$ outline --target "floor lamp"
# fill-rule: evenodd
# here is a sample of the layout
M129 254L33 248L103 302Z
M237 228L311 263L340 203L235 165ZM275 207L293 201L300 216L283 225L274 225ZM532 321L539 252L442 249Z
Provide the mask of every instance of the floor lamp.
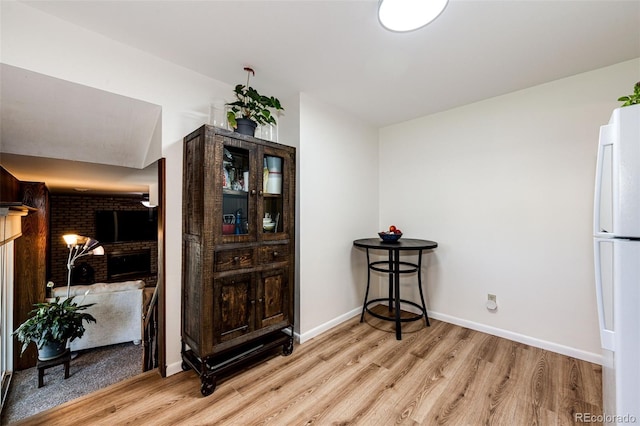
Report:
M81 236L74 234L65 234L63 238L69 249L69 255L67 263L68 274L67 285L67 299L70 296L71 274L76 260L82 257L90 255L104 255L104 249L99 241L96 240L89 237Z

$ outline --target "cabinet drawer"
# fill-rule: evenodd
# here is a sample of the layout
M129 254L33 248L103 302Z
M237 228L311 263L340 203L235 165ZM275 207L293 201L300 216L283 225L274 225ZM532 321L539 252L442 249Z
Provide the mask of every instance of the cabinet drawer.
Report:
M252 248L244 248L246 249L227 250L215 252L215 271L218 272L251 267L254 266L254 252Z
M289 260L289 245L284 245L276 245L264 246L259 248L259 263L263 264L267 263L280 262L285 262Z

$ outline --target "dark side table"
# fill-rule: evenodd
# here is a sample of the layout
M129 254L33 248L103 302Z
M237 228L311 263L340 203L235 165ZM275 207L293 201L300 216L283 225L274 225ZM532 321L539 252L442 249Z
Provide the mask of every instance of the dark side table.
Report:
M433 241L417 239L402 238L396 242L384 242L379 238L367 238L353 241L354 246L366 249L367 263L368 267L367 276L367 285L360 322L363 322L365 311L379 319L396 322L396 339L400 341L402 337L401 322L417 321L424 317L427 326L430 326L427 314L422 287L421 268L423 251L436 248L438 244ZM417 273L417 280L422 306L412 301L401 299L400 294L400 274ZM368 295L372 271L387 273L389 278L389 290L388 297L368 300ZM401 302L419 308L422 314L406 318L400 318ZM378 302L388 302L389 313L394 311L394 317L379 314L370 310L369 305ZM371 262L370 257L370 250L382 250L388 252L388 260ZM418 251L418 264L412 263L400 260L401 252Z
M59 357L49 360L43 361L38 359L36 365L38 372L38 389L44 385L44 373L46 369L63 364L64 364L64 379L69 378L69 366L71 358L71 353L68 348L65 353Z

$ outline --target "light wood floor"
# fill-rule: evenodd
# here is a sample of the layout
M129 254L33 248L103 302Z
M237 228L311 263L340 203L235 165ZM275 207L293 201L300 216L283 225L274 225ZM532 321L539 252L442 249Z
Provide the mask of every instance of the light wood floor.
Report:
M46 425L244 425L391 425L395 424L418 425L574 425L574 413L601 414L601 367L596 365L435 320L426 328L424 322L405 324L402 342L395 339L392 324L368 317L362 325L355 318L296 348L290 357L278 356L225 380L219 380L215 393L205 398L200 393L200 380L192 370L161 379L156 372L149 372L24 420L21 424Z

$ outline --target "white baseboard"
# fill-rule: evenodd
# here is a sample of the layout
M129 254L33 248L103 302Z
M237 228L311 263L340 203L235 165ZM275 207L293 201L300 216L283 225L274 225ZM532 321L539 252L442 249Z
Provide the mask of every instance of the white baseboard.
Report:
M303 343L317 336L351 318L358 315L362 312L362 306L355 309L337 317L306 332L297 335L299 343Z
M489 334L532 346L593 363L602 365L602 355L586 351L539 339L529 336L506 330L475 322L431 311L428 312L429 317L438 320Z
M514 341L543 349L589 362L602 365L602 355L547 341L480 323L432 311L428 311L429 317L434 319L464 327ZM361 313L363 307L359 307L312 329L296 336L301 344L327 331L345 321ZM403 309L417 313L421 313L418 309L410 306L403 306Z
M166 376L168 377L174 374L176 374L183 371L182 366L182 361L181 361L170 364L168 364L166 370Z

